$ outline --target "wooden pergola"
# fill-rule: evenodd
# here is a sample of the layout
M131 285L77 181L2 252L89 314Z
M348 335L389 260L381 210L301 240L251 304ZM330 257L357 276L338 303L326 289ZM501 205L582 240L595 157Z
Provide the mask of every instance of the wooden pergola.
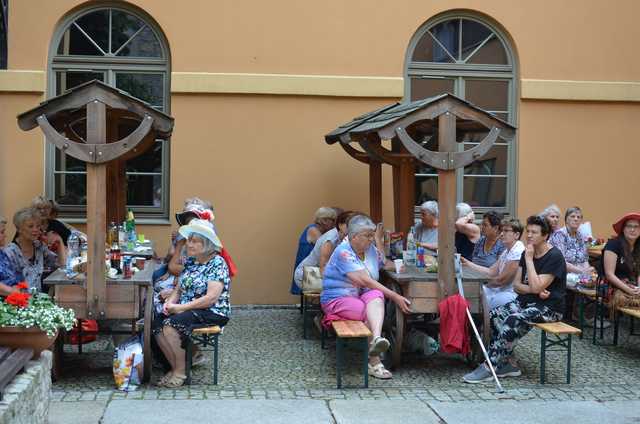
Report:
M107 222L122 222L126 212L126 182L125 165L126 161L143 153L153 144L156 138L167 138L172 134L174 122L173 118L153 108L148 104L100 81L95 80L78 86L23 113L18 116L18 125L24 132L39 127L48 141L66 154L86 163L87 181L87 198L86 207L88 246L88 255L86 293L86 316L78 317L98 319L110 318L106 304L105 249Z
M418 101L397 103L383 107L356 118L326 135L324 140L329 144L337 143L353 158L369 166L370 214L376 223L382 220L382 164L392 165L393 174L394 212L395 230L407 233L414 221L415 191L415 169L417 164L424 163L438 170L439 236L438 240L439 250L438 260L439 270L438 280L443 295L449 295L457 292L453 279L454 273L453 255L455 251L454 241L456 212L456 170L482 158L491 148L499 137L507 142L514 139L516 128L495 116L452 94L447 93ZM465 151L457 146L465 137L475 139L483 137L477 145ZM430 151L423 146L435 137L438 144L438 151ZM390 149L383 146L383 140L390 140Z

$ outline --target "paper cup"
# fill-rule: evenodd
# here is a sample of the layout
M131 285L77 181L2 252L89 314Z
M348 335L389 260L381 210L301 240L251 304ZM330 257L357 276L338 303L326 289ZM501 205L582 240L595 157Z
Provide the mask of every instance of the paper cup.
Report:
M395 259L394 261L395 271L396 273L400 273L404 262L403 261L402 259Z

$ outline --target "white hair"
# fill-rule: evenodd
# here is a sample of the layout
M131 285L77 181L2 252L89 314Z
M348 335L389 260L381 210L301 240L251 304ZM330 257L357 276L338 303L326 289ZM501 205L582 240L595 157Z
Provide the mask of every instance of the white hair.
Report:
M6 217L5 219L3 216L0 216L0 225L6 225L7 223Z
M34 220L39 222L42 218L38 211L34 208L30 207L26 207L19 210L14 214L13 219L13 223L17 230L22 226L24 222L30 219Z
M193 233L189 237L189 239L197 239L203 243L203 254L208 256L215 253L219 253L221 249L215 245L212 241L199 234Z
M437 218L438 218L439 214L438 204L437 201L430 200L425 202L421 204L420 208L421 210L430 214Z
M350 239L357 234L364 231L368 231L375 230L376 226L370 218L366 216L362 215L355 215L349 220L348 227L348 234Z
M473 210L469 204L463 202L456 204L457 218L461 218L470 214L473 213Z
M319 221L321 219L331 219L335 220L337 218L337 214L335 209L330 207L321 207L315 212L314 219L315 221Z
M559 207L555 204L551 204L545 208L539 215L545 218L554 211L559 217L561 215L561 211Z
M198 197L191 197L193 198L189 198L185 199L184 204L184 208L188 207L190 205L196 205L200 206L205 209L213 210L213 207L211 203L202 199Z

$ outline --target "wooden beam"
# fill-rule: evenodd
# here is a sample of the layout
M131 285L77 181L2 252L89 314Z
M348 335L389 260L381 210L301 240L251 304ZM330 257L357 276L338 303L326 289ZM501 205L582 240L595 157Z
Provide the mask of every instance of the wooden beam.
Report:
M456 202L457 201L456 188L456 172L454 168L449 170L438 170L438 193L439 215L438 248L438 281L441 292L440 299L456 293L455 274L454 264L455 242ZM451 113L447 112L438 117L438 139L440 152L456 152L456 117Z
M96 319L106 319L105 243L106 239L106 207L107 203L106 188L107 183L106 174L106 164L99 164L87 163L87 228L88 250L87 279L86 283L87 295L87 316ZM91 144L101 144L106 143L106 105L96 100L87 104L87 142Z
M370 199L370 215L373 221L376 223L382 222L382 164L377 161L371 160L369 164L369 177Z

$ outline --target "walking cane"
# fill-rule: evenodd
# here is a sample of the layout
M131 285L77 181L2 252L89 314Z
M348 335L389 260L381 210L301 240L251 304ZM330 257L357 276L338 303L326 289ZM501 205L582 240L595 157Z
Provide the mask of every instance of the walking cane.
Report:
M502 386L496 374L493 366L490 360L485 348L482 340L477 329L468 307L466 307L466 313L470 323L472 327L477 340L480 346L487 364L488 364L489 368L496 383L499 393L504 393L505 391ZM460 295L464 298L464 291L462 281L462 269L460 259L460 254L455 254L454 264L457 283L458 290Z

